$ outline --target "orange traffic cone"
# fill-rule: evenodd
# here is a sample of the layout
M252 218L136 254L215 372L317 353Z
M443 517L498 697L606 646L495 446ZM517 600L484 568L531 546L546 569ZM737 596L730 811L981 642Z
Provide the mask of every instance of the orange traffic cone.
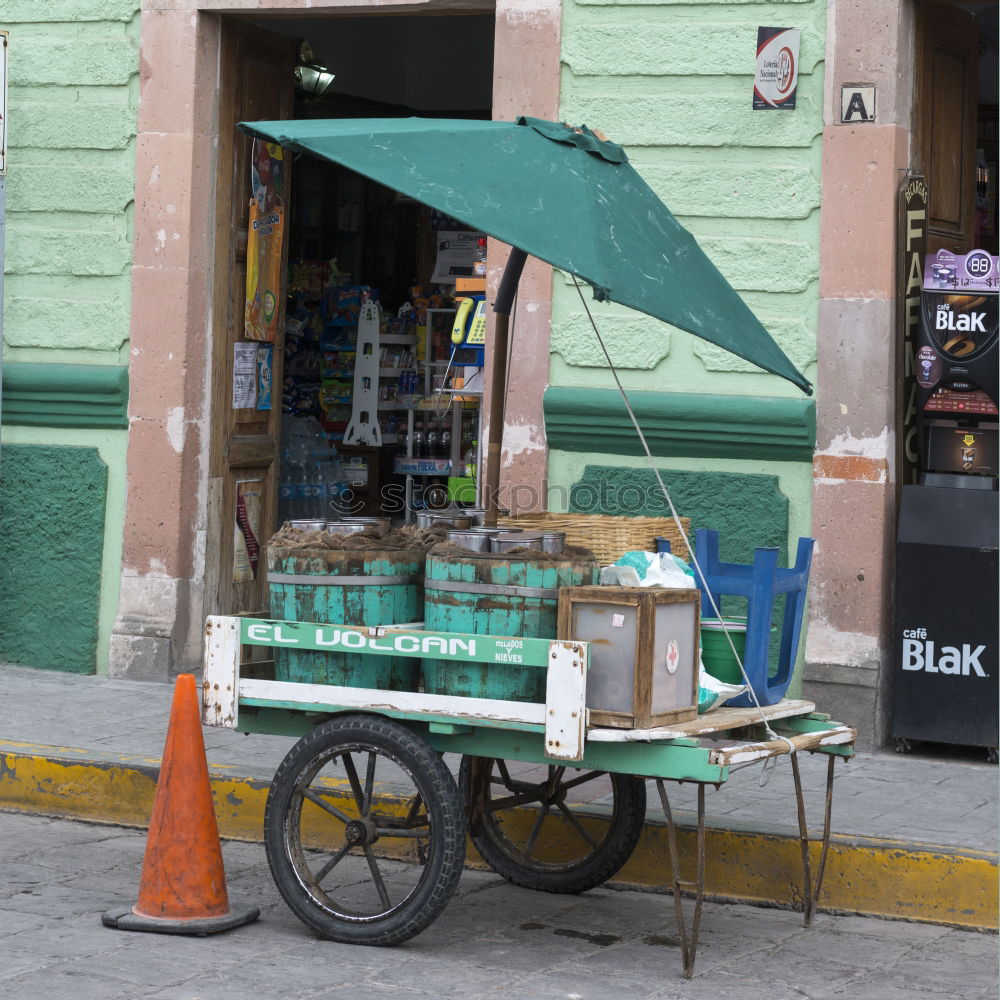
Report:
M102 916L104 925L118 929L207 936L253 921L260 915L257 908L230 909L219 837L204 747L195 677L186 673L177 678L161 768L157 784L143 864L138 900L133 907L106 911Z

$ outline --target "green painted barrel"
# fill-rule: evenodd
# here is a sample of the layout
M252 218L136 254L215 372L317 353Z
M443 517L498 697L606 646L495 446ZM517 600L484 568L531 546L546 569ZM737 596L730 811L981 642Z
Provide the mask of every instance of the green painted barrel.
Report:
M410 550L335 550L268 547L268 580L271 617L276 619L367 626L403 624L421 620L423 609L423 552ZM417 691L419 668L415 659L342 652L323 652L283 649L275 648L275 679L353 687Z
M599 571L598 563L590 556L558 558L527 553L514 555L458 557L428 554L424 584L424 617L426 630L554 639L557 635L558 587L597 584ZM463 663L425 658L422 662L424 690L431 693L532 702L545 701L546 670L509 664Z

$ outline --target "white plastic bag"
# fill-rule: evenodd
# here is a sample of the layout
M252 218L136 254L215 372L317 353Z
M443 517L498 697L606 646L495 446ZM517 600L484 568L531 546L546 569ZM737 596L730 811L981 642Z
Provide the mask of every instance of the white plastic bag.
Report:
M728 683L718 679L706 671L699 655L699 682L698 713L703 714L720 707L728 701L747 691L747 686Z
M599 581L603 585L636 586L649 587L653 586L677 589L690 589L695 587L693 575L685 571L686 563L669 553L656 553L637 551L632 551L624 554L615 564L602 568Z

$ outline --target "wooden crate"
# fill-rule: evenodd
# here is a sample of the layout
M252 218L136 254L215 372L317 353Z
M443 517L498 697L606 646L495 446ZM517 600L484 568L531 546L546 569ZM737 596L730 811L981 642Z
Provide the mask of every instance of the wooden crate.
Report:
M644 729L694 719L697 715L700 593L695 589L603 587L572 587L559 589L558 638L583 640L591 643L586 702L591 726Z
M515 517L501 519L500 524L519 527L529 530L556 530L565 532L565 544L591 549L602 566L612 564L627 551L656 551L655 537L664 537L670 541L673 553L687 561L689 557L682 537L673 518L665 518L542 512L520 513ZM685 533L690 534L690 519L681 517Z

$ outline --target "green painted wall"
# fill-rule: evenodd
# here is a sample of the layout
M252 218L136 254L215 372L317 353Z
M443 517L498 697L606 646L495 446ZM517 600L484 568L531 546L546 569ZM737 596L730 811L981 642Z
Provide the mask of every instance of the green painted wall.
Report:
M6 538L15 538L16 559L5 558L0 576L0 612L7 623L15 612L21 625L17 638L4 636L0 657L45 668L106 672L108 640L117 609L124 518L128 341L131 301L135 150L139 85L139 1L127 0L0 0L0 26L9 30L9 131L3 333L4 399L0 472L0 510ZM37 614L50 615L53 595L66 602L67 630L55 636Z
M586 123L626 146L631 161L735 287L801 371L814 376L818 298L820 177L826 4L820 0L755 3L663 0L649 5L619 0L567 0L563 6L561 117L566 121ZM611 303L591 306L629 387L663 391L699 391L753 395L795 395L799 390L718 348ZM555 280L551 380L554 385L609 385L598 349L573 285L560 275ZM802 30L797 108L791 111L753 111L751 107L757 26L761 25L795 26Z
M820 181L826 3L822 0L759 2L708 0L566 0L563 6L561 118L595 127L626 147L630 160L698 241L800 370L814 380L818 302ZM735 410L748 414L743 437L754 439L753 400L802 397L792 385L683 332L613 304L589 303L627 390L642 390L649 414L658 411L653 396L660 393L662 414L678 413L691 393L738 397ZM723 483L729 501L712 514L726 545L741 546L748 530L741 503L783 536L782 549L793 551L797 536L810 534L812 409L803 410L803 436L811 440L794 455L784 445L770 454L762 441L743 451L713 445L698 456L694 423L654 426L653 450L660 468L695 473L716 487ZM618 482L652 475L626 439L635 432L622 420L620 444L604 440L581 452L580 436L565 433L574 416L565 411L566 389L615 388L576 291L564 274L554 277L550 394L560 407L562 449L550 450L550 508L579 482L607 476ZM751 110L757 31L761 24L801 29L797 109L790 111ZM681 477L675 482L679 512L699 519L710 508L711 486L699 497L685 484L697 480ZM706 414L704 437L725 426L730 441L737 442L729 413ZM583 412L594 394L578 393L581 425L594 417ZM772 484L761 494L759 475ZM690 425L690 437L679 436Z
M94 448L25 446L5 444L0 469L0 535L5 541L0 571L0 661L79 673L95 673L108 468Z
M10 30L9 69L9 155L4 303L5 361L46 361L117 364L127 359L130 305L136 124L137 120L139 23L138 0L0 0L0 24Z

